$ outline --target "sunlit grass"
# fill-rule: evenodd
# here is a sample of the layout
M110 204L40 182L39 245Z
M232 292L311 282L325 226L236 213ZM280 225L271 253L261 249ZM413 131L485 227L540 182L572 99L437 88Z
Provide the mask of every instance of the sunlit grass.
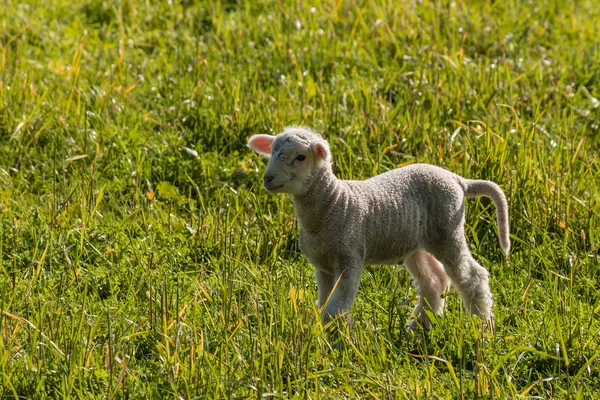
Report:
M231 397L382 398L564 397L591 398L600 395L600 276L597 214L600 209L600 80L600 7L596 2L450 1L246 2L146 2L93 0L76 3L58 0L50 3L7 1L0 7L0 350L1 394L6 397L137 397L227 398ZM471 178L490 179L500 184L509 199L513 248L509 261L503 257L496 234L494 210L486 200L468 200L467 232L474 254L491 273L496 328L493 335L481 331L479 321L466 316L455 292L448 293L447 311L428 334L405 332L416 297L407 273L400 268L372 266L365 269L350 331L341 326L342 350L333 350L326 329L321 327L312 267L300 253L297 242L298 228L289 198L267 195L259 183L266 163L244 147L250 134L275 132L290 124L309 125L323 133L332 146L335 172L342 178L361 179L413 162L430 162Z

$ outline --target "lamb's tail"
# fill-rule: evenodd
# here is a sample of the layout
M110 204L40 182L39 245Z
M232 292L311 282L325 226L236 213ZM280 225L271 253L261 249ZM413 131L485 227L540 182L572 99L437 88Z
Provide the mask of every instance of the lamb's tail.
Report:
M464 179L465 196L469 198L484 196L490 198L494 202L497 212L497 220L500 244L504 252L508 255L510 250L509 228L508 205L505 195L501 188L493 182L485 180L470 180Z

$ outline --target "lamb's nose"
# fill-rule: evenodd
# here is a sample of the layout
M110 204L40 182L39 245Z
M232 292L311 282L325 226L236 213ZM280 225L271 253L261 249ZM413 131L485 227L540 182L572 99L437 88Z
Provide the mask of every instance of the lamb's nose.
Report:
M264 178L264 183L270 183L274 178L274 176L272 175L265 175Z

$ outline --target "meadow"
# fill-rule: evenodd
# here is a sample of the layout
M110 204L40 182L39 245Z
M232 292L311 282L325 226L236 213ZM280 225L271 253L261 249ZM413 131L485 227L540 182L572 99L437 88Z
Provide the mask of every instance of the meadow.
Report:
M507 1L389 0L273 1L131 0L31 1L2 0L0 7L0 392L1 398L433 398L600 398L600 159L600 3L594 0ZM289 196L267 194L260 184L266 163L245 146L251 134L280 132L287 125L307 125L321 132L331 145L335 174L344 179L361 179L415 162L436 164L469 178L494 180L505 190L510 208L512 253L505 259L498 242L494 208L488 200L467 200L467 235L474 255L491 274L496 331L483 331L479 320L466 314L456 292L448 292L446 312L429 331L406 332L416 298L407 272L402 267L370 266L364 271L350 329L341 326L342 349L332 349L330 336L320 322L313 268L298 249L298 228Z

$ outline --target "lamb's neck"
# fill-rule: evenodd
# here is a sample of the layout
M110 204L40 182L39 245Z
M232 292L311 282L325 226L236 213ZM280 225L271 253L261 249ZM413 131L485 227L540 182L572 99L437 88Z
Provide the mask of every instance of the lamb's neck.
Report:
M303 230L310 233L317 233L323 225L323 220L329 213L335 205L340 200L344 193L343 185L343 181L337 179L331 170L328 169L314 178L313 184L308 192L303 195L293 197L293 201L296 215Z

